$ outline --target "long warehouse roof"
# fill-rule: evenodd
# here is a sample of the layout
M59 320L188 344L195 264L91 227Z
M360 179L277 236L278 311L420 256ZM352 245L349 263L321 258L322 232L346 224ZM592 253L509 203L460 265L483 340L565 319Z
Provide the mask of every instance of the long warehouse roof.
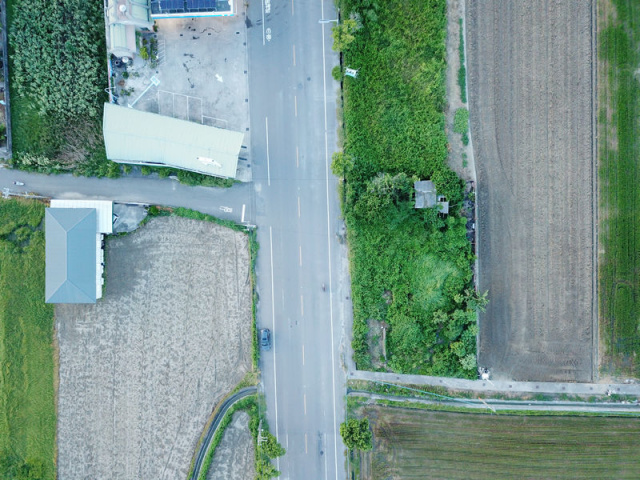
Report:
M111 160L123 163L162 165L225 178L235 178L238 158L244 137L243 133L218 128L106 103L104 108L103 131L107 156Z

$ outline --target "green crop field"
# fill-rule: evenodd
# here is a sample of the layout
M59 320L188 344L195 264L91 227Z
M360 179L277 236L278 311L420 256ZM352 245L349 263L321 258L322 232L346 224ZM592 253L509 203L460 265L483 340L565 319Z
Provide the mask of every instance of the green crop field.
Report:
M44 204L11 200L0 200L0 479L55 479L55 451L56 419L54 395L53 319L54 315L53 306L44 303L45 260L45 242L42 221L44 214Z
M361 455L360 470L362 479L373 480L400 478L404 480L437 478L456 479L558 479L637 478L640 468L640 418L503 415L441 412L377 406L364 407L363 412L370 420L374 435L374 450Z
M599 271L600 333L605 349L602 356L601 369L604 374L640 375L640 307L640 220L640 164L638 160L640 132L640 80L637 69L640 64L640 3L627 0L607 0L599 3L599 119L598 126L600 246Z

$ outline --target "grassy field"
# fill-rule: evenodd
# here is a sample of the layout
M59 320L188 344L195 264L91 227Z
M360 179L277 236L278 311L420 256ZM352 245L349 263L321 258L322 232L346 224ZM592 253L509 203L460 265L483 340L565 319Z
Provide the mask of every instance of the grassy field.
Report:
M637 47L640 40L640 4L627 0L608 0L599 3L599 137L600 247L599 285L600 309L600 334L605 350L601 363L602 373L640 376L640 309L638 305L640 298L640 218L637 213L640 209L640 163L638 163L640 126L637 120L640 113L640 85L637 69L640 64L640 52Z
M438 412L377 406L363 408L363 413L370 418L374 435L374 451L362 455L359 462L360 478L370 480L381 480L389 478L416 479L438 478L457 479L552 479L636 478L640 467L640 421L636 418L598 417L583 417L504 415Z
M54 399L53 306L44 303L45 259L44 232L40 227L44 213L44 205L36 202L24 202L13 200L0 200L0 446L0 479L55 479L55 459L56 417Z
M333 172L342 178L343 212L348 229L354 315L353 357L359 369L379 368L407 373L476 377L476 299L471 282L473 254L466 236L466 220L458 216L464 193L463 183L447 165L448 146L444 129L446 6L445 0L340 0L342 18L358 18L339 36L346 23L334 29L334 45L343 50L343 64L358 69L358 78L344 78L344 152L334 157ZM449 217L442 219L434 208L415 210L414 205L414 181L432 179L439 194L445 195L450 205ZM386 359L376 353L378 340L367 338L372 320L386 328Z

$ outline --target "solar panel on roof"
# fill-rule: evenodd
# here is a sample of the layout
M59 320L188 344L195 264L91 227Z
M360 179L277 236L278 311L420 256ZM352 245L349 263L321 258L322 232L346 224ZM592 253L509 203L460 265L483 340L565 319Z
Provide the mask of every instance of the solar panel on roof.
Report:
M161 0L161 8L164 10L169 10L173 11L182 10L185 8L185 4L184 0Z
M214 10L216 6L217 2L216 0L187 0L187 8L190 10Z

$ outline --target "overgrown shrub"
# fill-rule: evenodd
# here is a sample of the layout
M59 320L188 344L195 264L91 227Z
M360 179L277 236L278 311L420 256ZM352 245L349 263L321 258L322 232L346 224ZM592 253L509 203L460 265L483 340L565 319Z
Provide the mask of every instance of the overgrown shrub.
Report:
M331 170L346 181L342 185L344 218L347 224L350 251L354 318L352 347L358 368L371 368L372 364L367 343L368 319L374 319L387 324L387 365L398 372L471 377L476 375L475 364L476 305L479 301L471 283L473 254L466 236L466 219L457 216L463 196L463 183L447 165L447 141L444 129L446 0L391 0L383 2L343 0L340 5L343 17L360 19L361 23L352 33L354 38L343 53L346 64L357 65L359 78L344 84L344 117L346 134L344 152L334 156ZM431 178L439 194L445 195L451 205L449 218L441 218L435 208L415 209L413 182Z

